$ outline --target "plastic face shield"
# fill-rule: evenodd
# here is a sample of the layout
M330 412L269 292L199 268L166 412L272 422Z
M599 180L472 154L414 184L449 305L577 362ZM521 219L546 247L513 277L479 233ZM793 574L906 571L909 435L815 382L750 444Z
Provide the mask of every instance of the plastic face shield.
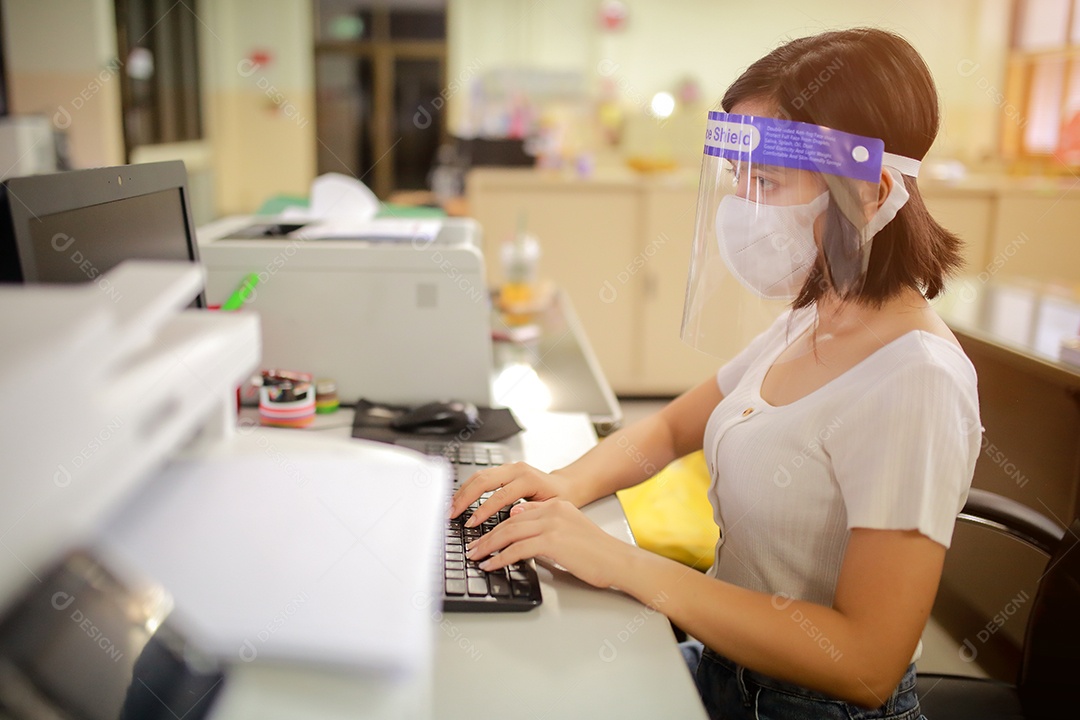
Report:
M874 234L896 214L888 201L878 209L881 192L884 141L794 121L713 111L708 118L699 189L695 232L682 325L682 339L693 347L723 359L730 358L773 321L801 291L807 280L826 283L842 299L853 297L862 289ZM890 200L902 204L908 197L899 173L895 174Z

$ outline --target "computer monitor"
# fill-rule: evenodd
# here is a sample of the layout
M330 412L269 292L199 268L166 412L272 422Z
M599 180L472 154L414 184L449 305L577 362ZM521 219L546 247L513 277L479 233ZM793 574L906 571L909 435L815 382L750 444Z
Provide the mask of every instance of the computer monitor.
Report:
M187 186L186 168L181 160L82 170L7 179L0 186L0 282L45 283L75 283L99 281L102 275L126 259L200 261ZM201 293L193 305L205 308L205 297Z

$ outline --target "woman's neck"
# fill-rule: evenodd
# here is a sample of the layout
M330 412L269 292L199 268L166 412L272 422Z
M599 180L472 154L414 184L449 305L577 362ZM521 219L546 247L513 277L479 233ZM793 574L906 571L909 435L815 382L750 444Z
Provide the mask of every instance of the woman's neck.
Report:
M883 317L912 312L921 312L930 307L921 293L914 289L905 289L879 306L851 301L843 301L830 293L817 302L817 332L819 337L824 336L838 337L860 331L870 327Z

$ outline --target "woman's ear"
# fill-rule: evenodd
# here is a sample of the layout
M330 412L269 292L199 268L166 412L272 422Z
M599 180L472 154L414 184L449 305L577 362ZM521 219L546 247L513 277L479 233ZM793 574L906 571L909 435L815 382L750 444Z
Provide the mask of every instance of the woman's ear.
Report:
M879 185L877 201L874 209L875 213L882 206L892 190L894 180L891 174L883 166Z

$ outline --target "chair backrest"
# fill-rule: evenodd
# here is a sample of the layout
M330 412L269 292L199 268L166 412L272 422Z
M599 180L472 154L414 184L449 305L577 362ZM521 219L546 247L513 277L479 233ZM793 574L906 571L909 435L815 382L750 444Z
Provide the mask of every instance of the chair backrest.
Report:
M1051 556L1038 586L1026 629L1023 652L1017 686L1026 719L1060 717L1063 709L1074 706L1077 688L1080 683L1080 546L1080 518L1074 519Z
M1055 520L1017 501L990 491L971 488L965 504L958 516L958 520L992 529L1023 543L1048 556L1052 554L1061 541L1065 531Z

